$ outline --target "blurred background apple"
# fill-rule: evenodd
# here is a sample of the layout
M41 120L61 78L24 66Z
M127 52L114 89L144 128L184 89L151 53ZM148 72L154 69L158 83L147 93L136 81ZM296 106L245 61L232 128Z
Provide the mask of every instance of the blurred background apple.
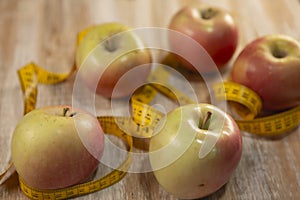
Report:
M112 93L117 82L127 72L132 73L126 77L128 77L126 83L121 85L117 92L115 92L113 97L123 97L128 95L132 92L134 87L140 83L144 83L148 76L151 69L151 55L150 50L148 50L140 37L135 32L125 25L118 23L105 23L92 27L84 37L77 48L76 55L76 64L79 69L78 75L87 86L96 93L108 98L112 98ZM136 67L142 67L138 74L128 71Z
M169 26L171 30L177 31L190 37L203 47L211 57L217 66L219 68L223 67L232 57L236 49L238 41L238 29L235 21L228 11L222 8L203 4L200 4L196 6L187 6L178 11L171 19ZM171 34L169 40L170 48L176 52L180 52L180 54L184 56L178 58L187 69L196 71L195 67L186 61L184 55L191 54L196 63L201 63L201 57L202 53L197 49L193 48L191 44L182 37L179 37L174 34ZM212 72L211 68L203 66L197 66L199 72Z

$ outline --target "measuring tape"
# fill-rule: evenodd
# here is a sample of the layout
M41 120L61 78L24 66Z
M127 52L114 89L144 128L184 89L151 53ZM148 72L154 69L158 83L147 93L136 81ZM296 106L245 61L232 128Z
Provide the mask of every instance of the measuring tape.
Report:
M213 86L214 96L219 100L224 100L229 101L233 108L240 116L243 120L235 119L241 131L245 131L251 134L262 136L277 136L288 132L296 128L300 125L300 106L291 109L280 113L265 117L256 118L261 111L262 107L262 100L254 91L247 87L237 83L226 81L228 82L217 83ZM163 64L174 67L175 69L179 69L181 66L176 60L173 54L170 54L164 59ZM189 98L181 93L177 93L179 94L181 99L186 99L185 102L192 102ZM176 88L171 88L174 86L169 86L169 91L176 90ZM168 72L157 72L158 76L161 74ZM168 92L168 90L159 90L162 92ZM170 97L175 96L167 94Z
M296 128L300 123L300 106L291 109L280 113L265 117L255 118L260 112L262 107L262 102L259 96L254 92L248 88L239 84L231 82L226 82L222 84L216 84L214 89L216 97L221 100L226 100L235 102L240 104L234 104L237 111L242 116L243 120L236 120L238 125L241 130L254 134L262 136L276 136L281 134L286 133Z
M171 99L185 104L196 103L175 87L168 83L168 77L172 76L172 73L161 68L157 68L156 70L152 71L149 77L149 84L144 86L132 95L131 99L132 117L114 116L99 116L98 119L105 133L116 136L125 142L128 147L128 155L122 164L117 168L102 178L66 188L54 190L41 190L31 187L25 183L21 176L19 177L20 187L24 194L31 199L64 199L83 195L102 190L120 181L126 174L129 168L132 159L133 141L132 135L144 138L150 138L156 126L164 114L153 108L149 104L159 92ZM262 102L259 96L247 87L231 82L215 83L213 90L215 97L222 102L224 100L232 102L233 108L241 115L241 120L236 119L237 124L241 130L254 134L264 136L276 136L296 128L300 123L300 106L281 113L266 117L256 118L262 108ZM34 109L35 109L37 96L37 84L55 84L67 80L70 75L77 70L75 64L68 73L58 74L47 71L34 63L30 63L18 70L19 79L24 97L24 115ZM174 67L180 67L171 54L164 59L163 64ZM78 34L77 45L81 42L86 33L94 27L89 27ZM155 80L159 80L165 85L154 84ZM4 172L0 174L0 180L8 170L9 166Z

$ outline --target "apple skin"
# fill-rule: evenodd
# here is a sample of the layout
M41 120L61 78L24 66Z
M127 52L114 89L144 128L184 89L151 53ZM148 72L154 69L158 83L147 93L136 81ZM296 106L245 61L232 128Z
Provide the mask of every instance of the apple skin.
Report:
M128 96L136 85L144 83L150 73L152 60L150 50L146 48L141 38L128 27L122 24L112 22L114 23L105 23L92 27L80 43L76 51L76 64L78 68L81 68L78 75L91 90L94 90L96 84L96 93L108 98L116 98ZM144 69L137 74L133 72L128 77L125 84L120 85L121 88L118 88L117 92L113 93L115 85L118 81L125 73L138 66L142 67Z
M104 135L97 119L90 114L79 109L75 109L68 106L50 106L34 110L26 114L19 122L14 131L11 148L12 152L12 160L18 173L29 186L39 189L57 189L66 187L83 182L89 178L98 166L104 147ZM64 108L69 108L67 116L63 116L63 112ZM77 113L72 117L68 116L75 111Z
M162 125L158 133L151 138L149 147L150 151L149 157L151 165L154 171L154 175L161 186L168 192L178 198L187 199L193 199L206 196L216 191L226 183L236 168L240 160L242 152L242 137L238 127L233 119L215 106L208 104L191 104L177 108L166 115L166 123ZM215 138L214 134L207 134L207 130L198 128L199 118L201 121L209 110L213 114L209 126L211 133L220 131L220 136L211 150L206 155L201 158L199 156L199 152L201 148L208 140L205 141L205 136Z
M193 39L205 49L217 66L219 68L223 67L232 57L237 47L238 41L238 29L236 23L231 15L224 9L213 6L202 4L195 6L187 6L178 11L171 19L169 26L171 30L177 31L186 35ZM178 57L180 62L190 70L195 71L196 69L184 59L186 54L190 54L195 63L201 63L201 50L192 47L189 41L188 41L183 37L179 37L172 33L169 37L170 48L174 51L183 55L183 56ZM197 71L208 73L212 70L210 67L201 66Z
M231 80L246 86L253 90L262 98L263 104L263 108L266 110L270 110L277 111L290 108L295 106L300 105L300 92L299 88L300 82L300 43L292 37L281 34L269 34L257 38L245 46L234 62L230 77Z

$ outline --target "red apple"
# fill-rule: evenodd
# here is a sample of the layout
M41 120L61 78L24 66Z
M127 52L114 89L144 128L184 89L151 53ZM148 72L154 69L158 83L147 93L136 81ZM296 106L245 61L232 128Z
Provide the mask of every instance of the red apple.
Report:
M34 110L25 115L19 122L14 131L12 142L12 160L17 172L29 186L40 189L57 189L66 187L83 182L88 179L97 167L103 151L104 143L104 135L97 119L90 114L82 110L72 108L68 106L54 106L50 107L46 107Z
M242 151L242 137L238 127L234 120L224 112L215 106L208 104L190 104L178 108L167 114L165 124L160 124L158 133L153 136L150 141L149 156L151 165L154 171L154 175L161 186L168 192L179 198L188 199L193 199L206 196L216 191L227 182L236 168L240 160Z
M299 88L300 84L300 43L290 36L277 34L273 34L260 37L249 43L238 56L233 65L231 76L232 81L245 85L255 91L263 100L263 108L267 110L278 110L287 109L300 104L300 92Z
M115 86L119 79L126 73L130 73L125 83L119 86L118 92L114 92L114 97L124 97L132 93L134 87L140 83L144 83L150 73L151 67L151 56L150 52L146 47L142 40L135 32L125 25L117 23L106 23L92 27L80 43L76 52L76 64L79 69L78 76L82 81L85 84L94 92L108 98L111 98ZM129 71L137 66L142 68L138 74Z
M171 19L169 26L171 30L177 31L190 37L203 47L211 57L217 66L219 68L223 67L232 57L236 49L238 41L238 33L237 26L232 16L224 9L208 5L201 4L198 6L187 6L178 11ZM179 59L185 67L191 70L197 70L201 72L210 72L213 70L209 65L208 67L202 66L198 67L193 66L184 59L190 55L195 63L201 63L202 53L199 49L192 46L190 41L188 41L183 37L179 37L175 34L171 34L169 39L170 47L173 51L180 54Z

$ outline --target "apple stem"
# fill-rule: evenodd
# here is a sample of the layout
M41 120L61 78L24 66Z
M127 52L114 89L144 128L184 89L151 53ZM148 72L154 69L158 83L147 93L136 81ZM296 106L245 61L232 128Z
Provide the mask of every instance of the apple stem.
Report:
M202 18L205 19L211 19L216 13L214 9L212 8L208 8L208 9L201 12Z
M69 109L71 108L67 107L63 109L63 116L66 117L66 116L71 117L75 116L77 113L75 112L69 114L71 115L67 115L67 113L71 110Z
M66 116L67 113L70 109L67 107L63 109L63 116Z
M208 122L210 121L212 114L212 112L208 111L205 116L204 120L202 122L200 119L199 124L199 128L202 129L208 130L209 124Z
M272 55L276 58L279 58L277 59L283 58L287 56L287 53L282 49L278 46L274 46L272 50L271 51Z
M104 45L107 51L108 50L110 52L112 52L116 50L116 46L115 43L112 38L108 38L110 39L106 39L104 43Z

